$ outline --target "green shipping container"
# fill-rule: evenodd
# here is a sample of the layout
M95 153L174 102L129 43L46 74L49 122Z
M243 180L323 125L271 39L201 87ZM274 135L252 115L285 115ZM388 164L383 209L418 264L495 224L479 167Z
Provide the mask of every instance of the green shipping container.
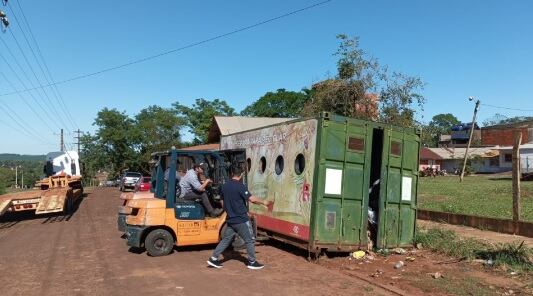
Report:
M250 210L255 217L259 230L270 236L315 252L323 250L334 251L348 251L367 247L369 238L377 248L412 245L415 232L418 173L418 162L420 143L419 133L414 129L406 129L385 124L344 117L324 112L319 117L295 120L221 137L221 149L246 149L248 166L247 183L252 194L266 200L273 200L273 206L269 209L252 204ZM374 223L369 222L369 213L374 217Z

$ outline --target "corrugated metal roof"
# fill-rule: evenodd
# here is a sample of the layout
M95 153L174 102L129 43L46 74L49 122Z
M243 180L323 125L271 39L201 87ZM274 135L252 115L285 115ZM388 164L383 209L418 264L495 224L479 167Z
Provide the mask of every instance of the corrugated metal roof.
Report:
M434 158L436 159L460 159L464 158L466 148L422 148L427 149L441 158ZM487 157L494 157L499 155L498 147L471 147L468 152L470 157L474 156Z
M533 143L526 143L528 144L524 144L520 145L520 149L533 149ZM514 148L511 146L501 146L503 147L499 147L496 149L503 150L511 150Z
M209 151L215 150L219 150L220 148L220 144L218 143L214 143L212 144L208 144L192 146L184 148L179 149L182 150L211 150Z
M215 116L214 120L215 120L218 127L220 131L221 135L226 135L244 131L280 123L287 121L294 120L294 118L279 118L257 117L233 116L231 117Z

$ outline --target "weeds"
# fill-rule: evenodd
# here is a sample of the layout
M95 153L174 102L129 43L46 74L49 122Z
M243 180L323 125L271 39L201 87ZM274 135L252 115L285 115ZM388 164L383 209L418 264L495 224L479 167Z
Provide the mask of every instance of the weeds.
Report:
M465 239L459 238L453 231L434 228L428 229L418 229L415 243L421 243L424 247L433 251L460 258L471 259L478 259L491 260L495 266L500 265L506 266L515 270L519 270L528 273L533 272L533 250L524 245L524 243L502 244L493 245L471 238Z

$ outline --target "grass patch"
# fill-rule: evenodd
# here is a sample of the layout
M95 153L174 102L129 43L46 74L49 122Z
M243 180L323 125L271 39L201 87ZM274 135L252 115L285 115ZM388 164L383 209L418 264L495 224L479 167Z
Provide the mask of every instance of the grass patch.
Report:
M418 228L415 243L421 243L424 247L433 251L459 258L492 260L495 266L505 266L516 271L520 271L526 273L533 273L533 250L529 248L522 243L506 244L498 244L494 245L470 238L464 239L457 236L453 231L436 228L424 229Z
M449 176L433 178L426 177L419 179L418 202L419 208L424 209L447 212L508 219L512 219L512 180L507 177L503 178L494 176L467 176L461 184L458 176ZM521 189L522 194L521 199L522 211L521 216L522 220L533 222L533 182L521 182Z
M436 280L428 280L425 278L421 277L417 274L413 274L417 280L415 280L417 286L422 289L423 292L429 295L435 294L435 291L441 291L451 295L467 296L476 295L482 296L495 295L501 295L498 291L489 289L489 288L483 285L476 279L468 276L459 278L455 277L446 277Z

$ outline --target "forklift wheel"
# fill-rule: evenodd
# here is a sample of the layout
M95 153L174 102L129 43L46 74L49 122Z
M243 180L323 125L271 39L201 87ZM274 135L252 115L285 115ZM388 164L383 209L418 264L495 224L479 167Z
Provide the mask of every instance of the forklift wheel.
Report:
M171 233L164 229L155 229L150 232L146 237L145 242L145 247L149 255L155 257L168 255L173 250L174 242L173 235L172 237Z

